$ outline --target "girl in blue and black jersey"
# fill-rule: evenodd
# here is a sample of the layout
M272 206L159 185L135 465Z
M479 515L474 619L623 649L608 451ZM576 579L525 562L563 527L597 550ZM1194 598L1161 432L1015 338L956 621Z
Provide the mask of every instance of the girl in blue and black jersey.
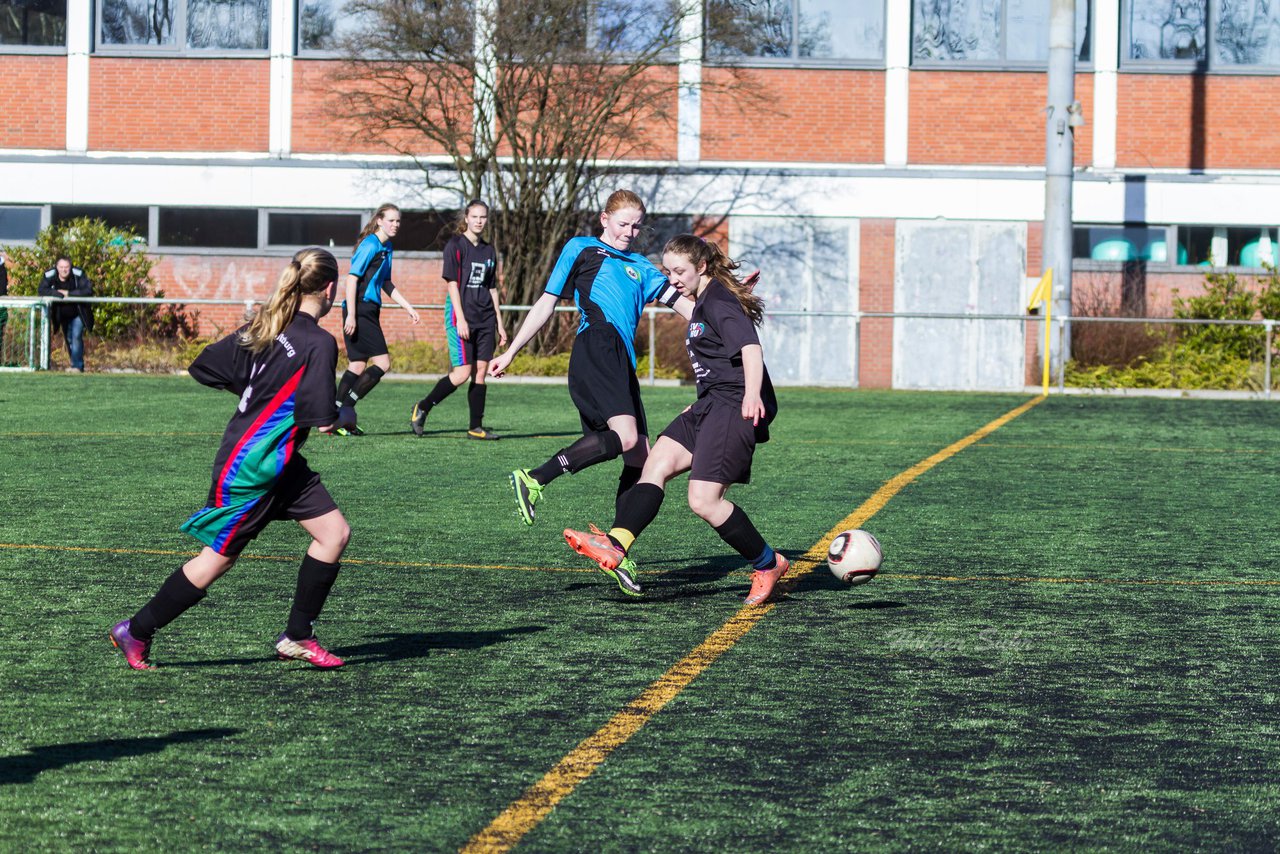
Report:
M380 206L357 239L345 285L342 306L344 339L349 365L337 386L337 405L351 407L368 395L390 368L388 349L380 323L380 312L384 294L402 307L415 325L420 322L418 313L392 282L392 240L398 232L402 214L396 205L387 203ZM353 424L338 431L339 435L360 435L364 432Z
M547 484L559 476L622 456L624 465L617 493L619 497L637 481L648 452L647 424L639 392L633 340L645 304L656 301L671 307L688 319L694 305L667 282L667 277L643 255L629 250L639 232L646 208L634 191L618 190L611 195L600 217L602 236L574 238L564 247L544 291L532 307L507 350L490 363L490 374L500 378L518 352L542 327L552 315L558 300L573 298L581 317L568 368L569 393L579 412L584 436L535 468L516 470L509 475L521 517L528 526L534 523L534 508Z
M316 322L333 306L339 274L336 259L325 249L311 248L298 252L282 274L275 291L249 324L203 350L188 370L202 384L234 393L239 399L216 455L207 505L185 522L182 529L205 544L200 553L172 574L143 608L111 629L110 638L133 669L150 669L149 654L153 635L203 598L208 587L233 566L242 551L273 519L295 519L313 538L299 569L295 600L284 631L275 641L279 658L303 660L324 669L344 663L319 645L312 628L336 578L349 535L348 523L320 480L299 452L312 427L326 433L341 425L332 395L337 355L336 341Z

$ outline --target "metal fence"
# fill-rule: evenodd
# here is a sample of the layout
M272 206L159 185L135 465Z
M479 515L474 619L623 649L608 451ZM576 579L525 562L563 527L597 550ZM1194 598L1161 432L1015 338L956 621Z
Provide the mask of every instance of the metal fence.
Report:
M901 323L918 322L962 323L967 326L989 324L1018 324L1020 331L1016 370L1022 379L1030 376L1029 368L1039 365L1044 318L1036 315L1012 314L887 312L873 311L806 311L770 309L767 316L784 324L790 321L821 323L844 319L848 324L847 373L849 381L836 384L855 388L862 370L861 355L866 320L889 320L895 325L890 338L898 336ZM57 304L84 303L96 304L174 306L232 306L252 308L256 300L93 297L63 298L1 297L0 308L26 309L26 319L22 321L21 347L23 365L0 365L0 370L49 370L52 345L51 309ZM1096 324L1136 324L1151 327L1170 327L1182 325L1262 327L1264 334L1260 396L1272 398L1272 355L1276 320L1198 320L1161 317L1067 317L1052 317L1052 331L1057 343L1050 350L1057 358L1050 367L1058 393L1065 392L1065 373L1061 358L1064 343L1073 325ZM656 322L660 316L674 314L669 308L647 307L644 312L648 333L648 383L655 384L659 328ZM502 306L503 312L524 313L533 307L526 305ZM444 310L444 304L414 305L417 310ZM557 306L557 312L578 312L574 306ZM962 384L948 387L952 390L974 390ZM1023 388L1027 383L1010 384L1009 388ZM394 303L387 308L399 309ZM800 382L807 385L824 383ZM894 358L903 358L899 351Z

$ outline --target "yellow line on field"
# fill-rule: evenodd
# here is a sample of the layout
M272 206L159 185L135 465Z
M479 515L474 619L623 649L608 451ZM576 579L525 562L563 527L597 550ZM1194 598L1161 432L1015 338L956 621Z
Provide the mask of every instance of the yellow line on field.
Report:
M610 719L603 727L580 743L490 823L462 847L464 854L508 851L545 818L553 808L601 765L611 752L622 745L774 608L774 602L761 606L743 606L729 620ZM1008 423L1045 399L1037 396L889 480L801 557L795 557L789 583L803 577L824 560L830 543L839 532L862 525L884 507L891 498L919 476Z

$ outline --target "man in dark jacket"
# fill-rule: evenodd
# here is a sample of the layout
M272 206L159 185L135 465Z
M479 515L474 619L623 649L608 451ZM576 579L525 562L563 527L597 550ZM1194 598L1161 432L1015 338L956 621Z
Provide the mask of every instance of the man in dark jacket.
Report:
M4 340L8 316L8 309L0 306L0 365L7 365L8 363ZM8 295L8 271L6 263L7 259L3 251L0 251L0 298Z
M83 338L85 331L92 329L93 317L91 306L86 303L73 303L54 306L52 310L52 318L54 330L62 328L71 364L76 371L84 372L84 349ZM58 298L93 296L92 283L81 269L73 267L69 257L63 256L58 258L53 269L46 271L38 289L39 296Z

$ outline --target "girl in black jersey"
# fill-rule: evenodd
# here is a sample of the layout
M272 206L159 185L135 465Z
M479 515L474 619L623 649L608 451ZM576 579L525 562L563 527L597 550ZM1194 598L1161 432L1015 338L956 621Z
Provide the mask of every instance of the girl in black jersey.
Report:
M723 255L717 247L692 234L676 236L665 245L663 259L671 284L694 303L685 341L697 382L697 399L661 433L645 463L640 479L618 502L613 528L608 533L565 530L565 537L570 546L602 567L635 580L635 565L628 553L634 541L657 516L668 480L689 471L688 500L691 509L755 568L746 604L758 605L768 601L778 580L789 570L789 561L767 544L742 509L724 498L731 483L749 483L755 446L768 440L768 426L778 410L756 330L763 318L763 302L732 273L739 265ZM637 583L624 592L640 595Z
M149 654L153 634L203 598L208 587L233 566L242 550L274 519L296 519L313 538L301 563L293 606L274 648L281 659L299 659L321 668L341 667L343 661L320 646L311 626L319 615L339 571L339 561L349 539L349 525L316 474L298 452L312 427L326 433L341 425L332 390L337 357L336 341L316 323L333 305L339 273L335 258L324 249L310 248L299 251L279 278L276 290L252 321L231 335L205 348L188 370L202 384L232 392L240 398L216 457L207 505L182 526L205 545L199 554L171 575L141 611L111 628L110 638L133 669L150 669Z
M422 437L427 416L433 408L470 378L468 397L470 413L469 439L494 440L500 438L483 423L487 391L486 381L489 364L495 353L495 331L498 346L506 346L507 340L497 293L497 255L493 246L482 237L488 218L489 208L483 201L473 200L467 206L457 230L444 247L442 274L447 284L448 292L444 313L446 336L452 368L436 385L427 396L414 405L411 415L411 430Z

